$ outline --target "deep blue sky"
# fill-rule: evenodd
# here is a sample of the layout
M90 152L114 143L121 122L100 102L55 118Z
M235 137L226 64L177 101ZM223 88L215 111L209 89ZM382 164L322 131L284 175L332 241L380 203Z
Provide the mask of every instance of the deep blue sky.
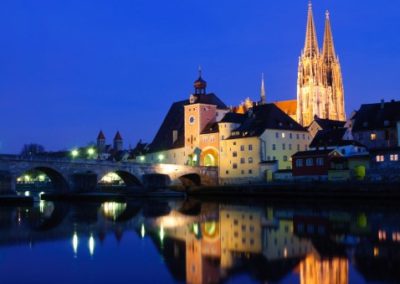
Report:
M197 65L203 66L204 76L209 85L208 90L214 92L229 105L239 104L245 97L258 98L261 72L265 73L267 89L267 100L295 99L296 92L297 62L304 42L307 7L307 0L281 0L277 1L257 0L167 0L73 0L65 1L43 0L4 0L0 6L0 152L19 152L23 144L29 142L41 143L49 150L66 149L95 140L99 129L103 129L109 141L119 129L127 145L136 143L139 138L151 141L171 103L188 97L197 74ZM323 36L325 8L330 10L336 48L342 64L348 113L365 103L400 98L399 76L400 56L400 4L398 0L373 1L314 0L314 12L320 44Z

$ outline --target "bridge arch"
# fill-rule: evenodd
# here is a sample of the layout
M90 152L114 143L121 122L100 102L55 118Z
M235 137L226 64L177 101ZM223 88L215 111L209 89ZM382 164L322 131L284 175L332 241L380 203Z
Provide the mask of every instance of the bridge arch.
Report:
M103 173L98 176L99 180L97 181L100 183L102 179L108 175L113 173L117 175L123 182L126 185L124 186L130 187L137 186L135 187L141 186L143 185L142 181L136 176L133 174L127 171L121 170L117 170L113 171L110 171Z
M51 167L45 166L33 166L35 167L28 168L18 173L16 177L17 178L29 172L40 172L44 174L49 178L54 190L62 191L64 192L69 190L70 188L69 184L66 177L59 171Z
M201 176L199 174L195 173L191 173L180 176L179 178L178 178L184 187L199 186L202 184Z
M209 167L214 167L218 166L219 162L218 157L219 157L219 153L217 149L213 147L206 147L201 153L201 158L200 156L201 164L202 166Z

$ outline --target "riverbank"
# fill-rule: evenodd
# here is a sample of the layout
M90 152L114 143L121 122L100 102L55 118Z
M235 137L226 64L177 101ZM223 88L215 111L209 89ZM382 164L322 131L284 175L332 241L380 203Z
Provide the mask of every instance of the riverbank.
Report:
M259 197L285 199L325 199L372 200L384 200L391 199L400 201L400 183L316 183L278 183L270 184L225 186L203 187L190 188L186 191L188 196L199 197Z

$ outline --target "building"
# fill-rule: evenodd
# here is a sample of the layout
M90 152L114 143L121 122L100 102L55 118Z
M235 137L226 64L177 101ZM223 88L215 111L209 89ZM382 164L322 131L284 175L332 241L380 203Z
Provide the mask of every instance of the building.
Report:
M326 119L345 121L346 117L344 103L344 91L340 63L335 51L330 21L329 11L326 12L325 29L322 52L319 49L311 2L308 9L308 15L305 45L299 60L297 90L297 120L301 125L306 126L310 125L315 116Z
M388 149L395 148L400 146L399 140L400 134L399 136L400 106L400 101L393 101L389 102L380 101L382 103L368 104L363 104L353 117L353 122L352 131L354 139L370 149Z
M149 151L141 162L179 164L198 166L218 166L219 156L219 138L217 122L221 120L229 110L229 109L214 93L206 93L207 83L202 77L201 70L199 70L199 77L194 83L194 93L187 99L173 103L155 137L148 147Z
M278 165L278 169L291 169L292 165L291 160L291 156L296 152L302 150L307 150L311 140L307 130L292 119L274 104L263 104L252 107L244 116L231 117L228 121L224 119L219 123L220 135L220 181L225 184L234 183L244 183L266 181L268 173L262 171L262 165L269 161L275 161Z
M308 127L308 130L313 139L319 131L324 130L328 130L341 129L345 128L345 126L346 122L342 121L333 120L327 119L322 119L316 116L312 122Z

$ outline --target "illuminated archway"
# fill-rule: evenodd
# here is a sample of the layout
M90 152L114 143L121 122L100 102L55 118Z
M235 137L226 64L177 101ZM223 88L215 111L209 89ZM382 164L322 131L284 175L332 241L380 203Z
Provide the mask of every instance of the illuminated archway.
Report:
M17 186L21 187L23 185L27 188L31 187L31 189L37 189L41 191L40 187L37 185L44 184L51 183L52 189L60 191L66 191L69 189L69 185L67 181L61 173L49 167L34 167L36 168L29 169L20 174L17 179Z
M210 167L214 167L218 166L218 151L214 148L206 148L201 154L201 165L203 166Z
M142 186L142 182L134 175L128 172L124 171L113 171L115 172L110 172L105 175L100 179L99 184L102 186L129 186L127 187L136 186Z

